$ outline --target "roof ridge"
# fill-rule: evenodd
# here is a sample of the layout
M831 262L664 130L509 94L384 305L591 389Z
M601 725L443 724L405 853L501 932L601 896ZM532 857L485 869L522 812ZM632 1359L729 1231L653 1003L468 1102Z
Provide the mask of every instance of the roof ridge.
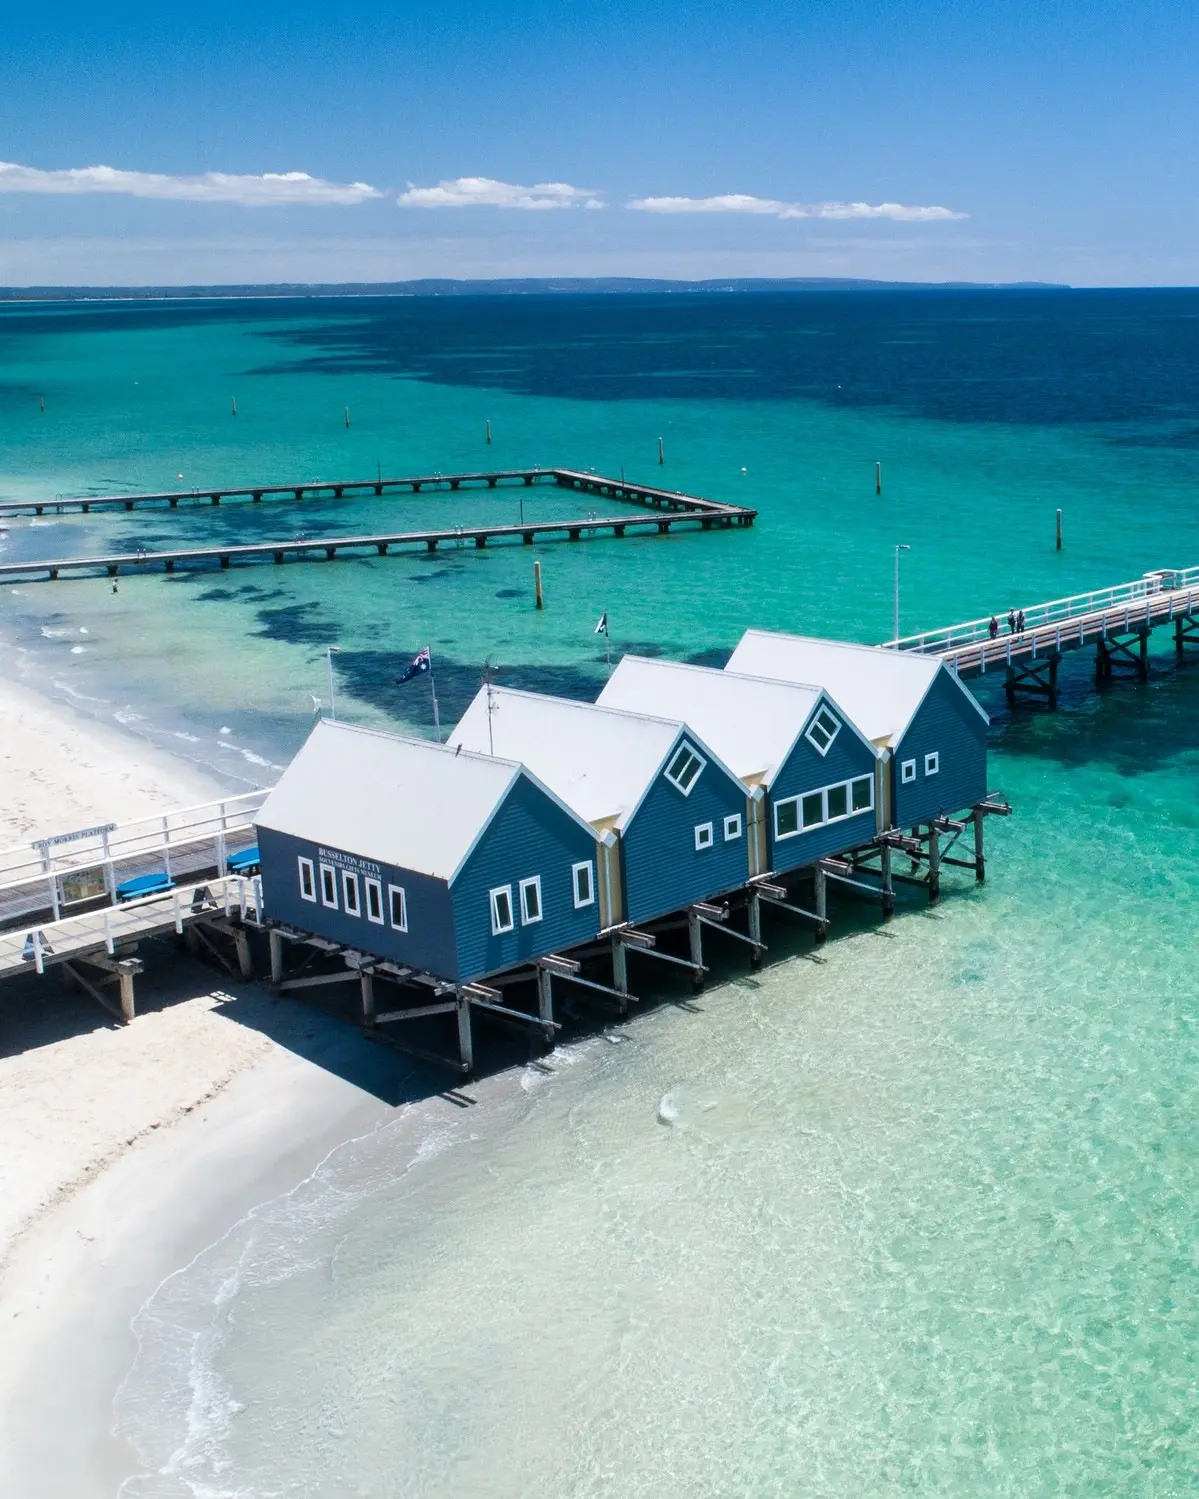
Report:
M456 759L466 758L506 767L519 771L524 768L520 762L501 756L462 748L450 749L448 745L429 740L420 736L402 734L368 725L355 724L332 719L321 719L319 727L332 728L337 731L373 737Z
M611 705L571 698L565 698L555 694L535 692L527 689L493 686L493 691L523 698L552 703L556 705L602 713L626 719L633 718L656 724L662 724L677 729L685 726L683 720L663 715L650 714L633 709L618 708Z

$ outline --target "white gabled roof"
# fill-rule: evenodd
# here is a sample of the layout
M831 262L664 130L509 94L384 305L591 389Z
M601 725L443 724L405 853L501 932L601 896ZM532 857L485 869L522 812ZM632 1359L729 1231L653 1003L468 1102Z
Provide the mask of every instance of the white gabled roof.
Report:
M256 818L258 826L340 849L369 859L450 881L522 770L512 761L454 751L426 741L331 721L320 721L284 773Z
M658 712L682 721L743 780L759 778L768 784L785 761L821 695L821 689L663 660L630 656L623 657L598 698L600 706Z
M751 629L746 631L726 666L727 671L819 685L828 691L872 741L896 742L903 734L942 666L936 657L858 644Z
M564 802L588 822L608 821L623 827L656 776L682 727L679 723L646 714L619 712L578 701L494 686L490 688L490 727L488 708L489 689L481 688L447 743L486 754L493 743L496 753L524 764Z

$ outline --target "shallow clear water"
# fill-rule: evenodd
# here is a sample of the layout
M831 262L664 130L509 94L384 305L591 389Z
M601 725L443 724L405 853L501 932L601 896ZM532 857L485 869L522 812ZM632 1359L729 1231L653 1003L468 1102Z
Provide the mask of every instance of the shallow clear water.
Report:
M1160 652L1149 684L1092 695L1081 660L1069 668L1064 712L996 716L991 779L1017 810L991 827L988 885L957 881L935 911L909 899L891 925L843 905L822 953L782 927L769 930L773 964L751 978L730 953L698 1005L653 1008L613 1035L568 1042L548 1064L486 1079L468 1111L434 1100L408 1107L381 1133L345 1147L290 1197L265 1206L160 1290L138 1317L141 1352L114 1414L143 1460L126 1496L733 1495L1183 1495L1195 1492L1196 1138L1199 675ZM450 309L243 308L23 324L0 315L7 493L307 476L552 461L656 477L656 437L667 438L667 481L760 506L760 525L743 534L541 548L549 608L533 613L528 549L163 579L28 586L4 597L0 625L27 674L82 694L198 757L266 777L299 740L324 681L324 644L339 643L339 711L427 725L428 698L390 683L405 654L432 643L447 720L472 692L488 655L515 680L583 693L603 679L592 624L607 607L617 643L694 656L729 648L749 621L877 639L890 633L891 546L904 540L904 622L913 629L1198 560L1192 296L1126 302L849 302L769 316L615 299L604 309ZM366 523L410 501L295 508L11 526L8 550L67 549L138 536L313 530L313 511ZM1055 507L1065 509L1067 550L1052 550Z

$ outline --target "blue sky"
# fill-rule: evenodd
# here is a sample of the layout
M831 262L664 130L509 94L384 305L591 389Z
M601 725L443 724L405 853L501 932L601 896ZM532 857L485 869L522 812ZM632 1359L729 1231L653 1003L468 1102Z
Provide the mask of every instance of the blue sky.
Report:
M901 279L1056 280L1082 284L1193 284L1199 280L1199 164L1195 70L1199 7L1160 0L1048 3L909 0L909 4L628 0L571 7L534 0L353 7L291 5L117 6L9 6L0 63L0 283L148 283L399 279L428 275L846 275Z

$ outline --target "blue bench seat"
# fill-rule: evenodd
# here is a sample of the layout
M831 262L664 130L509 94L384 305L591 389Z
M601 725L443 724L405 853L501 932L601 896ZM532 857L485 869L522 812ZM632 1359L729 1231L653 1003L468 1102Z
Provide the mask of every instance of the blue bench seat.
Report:
M116 888L117 901L127 901L153 894L163 893L175 889L175 884L164 870L132 878L122 882Z
M258 872L260 868L260 854L257 844L228 856L227 866L229 874L249 874Z

